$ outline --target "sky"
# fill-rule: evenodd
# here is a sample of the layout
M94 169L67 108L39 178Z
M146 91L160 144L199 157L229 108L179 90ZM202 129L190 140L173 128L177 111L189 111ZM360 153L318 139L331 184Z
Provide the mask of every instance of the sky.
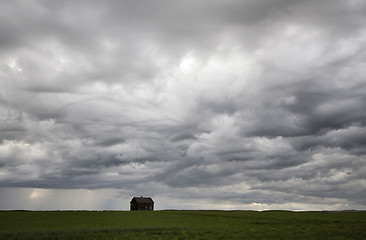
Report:
M34 0L0 0L0 209L55 210L128 210L131 198L135 196L151 196L157 209L240 209L335 210L366 209L366 2L362 0L189 0L182 1L162 0L82 0L78 1Z

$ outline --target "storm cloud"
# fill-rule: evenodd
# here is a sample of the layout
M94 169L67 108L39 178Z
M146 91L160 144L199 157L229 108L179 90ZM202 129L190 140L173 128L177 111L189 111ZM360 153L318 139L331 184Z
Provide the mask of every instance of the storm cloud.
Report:
M128 209L127 203L132 196L149 195L154 198L158 209L171 208L199 209L206 208L229 209L361 209L366 207L366 4L362 1L233 0L176 1L156 0L62 1L22 0L0 2L0 209ZM79 196L77 204L71 196Z

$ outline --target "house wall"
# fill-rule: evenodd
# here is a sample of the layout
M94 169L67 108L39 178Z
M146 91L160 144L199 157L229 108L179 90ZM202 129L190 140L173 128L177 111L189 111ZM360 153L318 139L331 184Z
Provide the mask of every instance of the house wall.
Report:
M141 210L145 211L154 210L154 205L152 204L145 204L131 203L130 208L131 212L133 210Z

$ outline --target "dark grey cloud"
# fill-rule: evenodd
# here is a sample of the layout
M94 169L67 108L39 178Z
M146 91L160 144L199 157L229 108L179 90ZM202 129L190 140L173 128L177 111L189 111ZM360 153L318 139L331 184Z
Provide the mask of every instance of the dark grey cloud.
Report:
M152 195L161 204L159 208L226 208L253 209L281 208L292 209L337 209L365 207L365 112L366 105L365 58L366 34L364 13L366 5L363 1L311 1L267 0L193 1L175 2L162 0L144 1L84 1L14 1L1 3L0 28L0 188L0 208L62 209L83 207L65 200L68 196L78 194L86 209L119 208L117 202L133 195ZM17 198L13 203L5 195Z

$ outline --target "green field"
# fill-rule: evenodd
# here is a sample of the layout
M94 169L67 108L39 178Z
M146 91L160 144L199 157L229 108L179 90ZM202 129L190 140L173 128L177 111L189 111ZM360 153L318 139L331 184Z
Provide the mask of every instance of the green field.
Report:
M0 239L122 239L308 239L366 239L366 212L303 212L269 211L262 212L248 211L153 211L149 212L107 211L0 211Z

